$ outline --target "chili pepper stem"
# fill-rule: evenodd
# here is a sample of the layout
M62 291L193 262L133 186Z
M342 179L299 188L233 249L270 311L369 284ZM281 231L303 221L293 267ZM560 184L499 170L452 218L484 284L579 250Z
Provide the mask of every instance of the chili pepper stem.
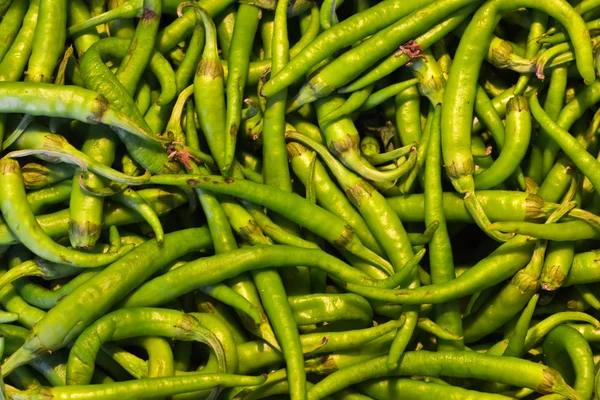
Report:
M2 376L7 376L13 372L17 368L23 365L25 365L42 355L47 354L42 347L37 336L32 336L30 335L22 346L5 361L1 366Z

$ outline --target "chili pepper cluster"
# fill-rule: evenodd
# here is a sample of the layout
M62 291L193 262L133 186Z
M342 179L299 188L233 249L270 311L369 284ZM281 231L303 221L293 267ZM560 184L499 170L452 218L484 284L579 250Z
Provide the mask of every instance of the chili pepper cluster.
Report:
M230 399L355 400L436 399L598 399L600 395L600 142L600 35L600 0L130 0L0 0L0 398L18 400Z

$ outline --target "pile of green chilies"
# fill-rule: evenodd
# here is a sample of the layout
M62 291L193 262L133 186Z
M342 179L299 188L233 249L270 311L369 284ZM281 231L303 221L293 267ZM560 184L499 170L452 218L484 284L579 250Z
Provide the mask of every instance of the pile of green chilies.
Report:
M392 400L600 399L600 79L600 0L57 0L0 0L0 399L27 400L227 399Z

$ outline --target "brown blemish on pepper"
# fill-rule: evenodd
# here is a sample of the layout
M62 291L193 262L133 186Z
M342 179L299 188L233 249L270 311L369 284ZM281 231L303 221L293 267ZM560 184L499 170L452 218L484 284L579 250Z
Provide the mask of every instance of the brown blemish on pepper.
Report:
M558 377L560 376L558 372L550 368L548 368L543 370L543 376L541 382L537 387L536 392L544 394L549 394L554 392L554 386L556 382Z
M104 115L109 108L109 104L107 100L103 96L99 95L95 100L92 109L91 114L88 115L86 119L88 121L91 123L102 123Z
M511 98L510 98L506 105L507 111L507 113L512 112L521 112L529 110L529 106L526 98L522 96L515 96Z
M227 184L231 184L235 182L234 179L230 178L225 178L224 182Z
M525 220L536 220L544 217L545 215L543 207L544 203L543 199L539 195L533 194L529 194L525 200Z
M142 22L147 22L150 20L155 19L157 15L156 14L152 9L148 8L144 8L143 11L143 13L141 19Z
M205 76L214 79L218 78L223 76L223 69L219 60L210 60L203 59L198 65L196 73L197 76Z
M360 207L360 206L364 200L370 198L371 194L374 189L370 184L365 181L360 181L345 190L346 193L349 199L355 207Z
M561 266L558 264L554 264L548 268L547 273L545 279L546 282L542 282L542 289L546 291L553 291L559 288L565 280L566 276L561 270Z
M10 159L4 159L0 165L0 174L13 174L15 173L20 174L20 170L18 162L14 160Z
M69 223L69 229L70 233L71 241L75 248L80 249L88 249L92 248L95 244L96 240L93 240L99 238L101 231L101 226L90 221L76 222L78 221L70 220Z
M307 151L306 150L302 145L294 142L289 142L286 146L289 160L300 156Z
M354 233L352 229L349 225L345 225L344 229L337 239L335 239L334 243L341 248L346 248L350 242L354 239Z
M246 225L239 230L238 234L243 241L250 243L252 243L252 238L256 236L262 236L262 232L260 228L256 222L252 220L250 220L247 225Z
M359 145L359 138L356 136L345 135L342 139L335 141L330 142L328 146L330 151L336 156L340 156L344 153L357 149L358 149Z
M187 184L190 186L194 186L198 185L198 181L197 181L193 179L189 179L188 181L187 179Z
M516 273L511 280L510 284L516 286L521 294L526 294L533 295L538 291L539 287L539 282L538 278L531 275L523 269Z
M463 176L473 175L475 170L475 165L473 159L469 159L462 162L461 163L453 162L449 165L446 165L446 170L449 177L454 180L459 178Z

